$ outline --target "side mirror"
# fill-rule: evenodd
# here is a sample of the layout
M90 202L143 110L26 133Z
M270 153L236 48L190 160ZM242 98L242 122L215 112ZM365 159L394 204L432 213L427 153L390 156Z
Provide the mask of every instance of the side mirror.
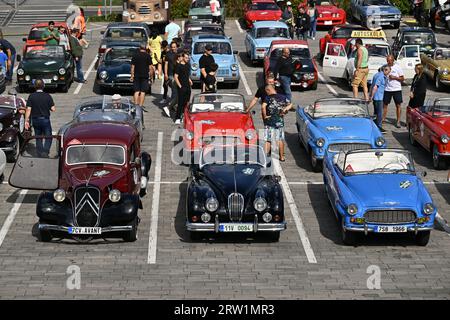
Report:
M238 53L237 49L236 51L235 49L233 52L234 55L237 55Z
M19 53L16 57L16 59L19 63L22 59L21 54L20 56Z

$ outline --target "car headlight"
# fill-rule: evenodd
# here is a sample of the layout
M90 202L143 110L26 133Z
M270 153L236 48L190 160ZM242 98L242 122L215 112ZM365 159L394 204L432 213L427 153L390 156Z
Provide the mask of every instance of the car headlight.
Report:
M198 64L197 63L193 63L191 66L191 69L194 71L198 70Z
M444 135L441 136L441 141L443 144L447 144L449 142L449 138L448 136L444 134Z
M53 81L57 81L58 80L58 76L54 75L52 78Z
M316 145L319 147L323 147L325 143L325 142L324 138L318 138L316 141Z
M54 200L58 202L61 202L65 200L65 195L66 197L65 191L62 189L58 189L53 192L53 194Z
M259 197L255 199L253 204L256 211L260 212L264 211L267 207L267 203L265 199L260 197Z
M189 130L186 134L186 138L189 140L193 140L194 137L194 133L190 131Z
M134 13L130 15L131 20L132 19L136 19L134 18L136 17Z
M376 138L375 144L379 147L383 146L385 144L385 140L384 137L380 136Z
M264 222L268 223L269 222L272 220L272 215L268 212L266 213L262 216Z
M17 74L21 76L22 75L24 74L24 70L21 68L20 67L17 71Z
M208 212L214 212L218 209L219 205L217 198L211 197L206 200L205 206Z
M449 70L446 68L442 70L441 69L441 74L444 75L448 75L449 74Z
M0 123L0 133L3 129L3 125L4 124Z
M201 220L205 223L209 222L211 219L211 215L208 213L203 213L201 216Z
M26 77L25 75L25 80L28 81L32 80L31 79L31 78L28 74Z
M431 203L426 203L424 206L423 210L424 214L429 215L433 213L435 209L434 205Z
M236 71L238 69L238 65L236 64L232 64L231 66L231 70L234 71Z
M64 68L60 68L58 71L59 74L62 75L66 74L66 70Z
M108 76L106 71L101 71L99 75L100 78L104 80L108 77L106 76Z
M247 130L246 135L245 135L247 140L251 140L255 138L255 134L254 130Z
M125 10L126 11L123 11L122 15L123 17L127 17L131 14L129 12Z
M358 212L358 208L356 204L351 204L349 205L348 205L347 209L347 213L350 215L354 215Z
M121 192L119 191L120 190L114 189L109 192L109 200L112 202L116 202L120 201L121 197Z
M195 20L199 18L196 16L190 16L189 20L190 19L191 19Z
M401 17L401 15L397 14L396 16L395 14L395 19L400 19Z

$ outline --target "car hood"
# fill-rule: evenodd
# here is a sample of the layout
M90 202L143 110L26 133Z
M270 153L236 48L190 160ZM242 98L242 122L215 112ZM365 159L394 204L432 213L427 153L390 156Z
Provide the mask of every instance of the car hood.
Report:
M250 18L257 19L255 18L260 18L262 19L272 17L281 17L282 13L281 10L253 10L255 11L251 11L247 12L247 16Z
M116 61L106 62L101 64L98 69L98 72L104 71L104 70L114 75L121 74L130 74L131 70L131 62L121 60L123 61Z
M450 134L450 117L436 117L435 119L435 123L440 126L442 130L446 132L447 136L448 135Z
M66 178L74 188L81 185L85 185L87 183L90 185L96 186L101 190L116 182L127 174L126 170L121 166L101 165L96 166L90 165L89 166L83 165L78 166L74 166L66 171Z
M258 47L269 48L272 42L272 41L277 40L286 40L286 38L278 37L274 37L272 38L259 38L254 40L255 42L256 47Z
M362 205L366 207L374 207L407 208L416 207L416 205L421 198L419 193L420 189L418 183L418 179L415 175L401 174L369 174L367 175L363 175L347 176L345 179L346 186L351 190L352 194L356 196Z
M249 113L231 112L203 112L201 113L194 113L189 116L192 122L198 125L200 122L202 132L205 132L211 130L210 132L213 133L212 131L232 130L241 129L247 129L247 123L249 119Z
M445 68L450 69L450 59L445 59L447 60L434 60L434 61L438 67L441 67L439 68L443 69Z
M57 72L60 68L64 67L64 63L65 63L64 59L51 59L53 60L47 59L25 59L27 60L23 60L21 64L21 68L25 70L27 73L31 72L42 73L53 72Z
M380 67L386 63L386 57L376 56L370 56L368 60L369 69L374 69L378 70Z
M327 14L338 13L340 11L336 6L330 5L318 5L320 6L316 6L317 10L319 14Z
M364 5L363 10L365 13L370 12L379 12L382 14L401 14L400 10L395 7L391 6L381 5L372 5L370 6L365 6Z
M226 199L229 194L236 192L241 193L246 198L254 191L260 180L264 178L262 174L263 168L258 165L249 165L241 164L231 165L225 164L227 165L209 165L204 167L202 171L210 184L214 186L216 190L221 192L223 197Z
M221 65L226 64L228 68L228 64L234 62L234 57L232 54L226 55L218 54L214 54L213 56L216 64Z
M336 140L355 140L362 141L364 140L372 142L373 130L369 130L369 128L373 129L373 120L366 118L358 118L345 117L341 118L332 118L316 119L315 122L316 127L322 132L327 139L331 141Z

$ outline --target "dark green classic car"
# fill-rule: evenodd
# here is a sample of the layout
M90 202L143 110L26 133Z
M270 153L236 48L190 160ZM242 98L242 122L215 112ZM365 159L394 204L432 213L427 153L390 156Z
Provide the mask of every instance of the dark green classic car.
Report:
M64 92L67 92L71 84L74 80L74 60L70 52L66 51L63 46L57 45L31 45L26 47L23 59L19 55L18 60L20 63L17 70L17 76L18 90L22 92L33 87L36 80L41 79L43 80L46 88L52 88L59 89Z

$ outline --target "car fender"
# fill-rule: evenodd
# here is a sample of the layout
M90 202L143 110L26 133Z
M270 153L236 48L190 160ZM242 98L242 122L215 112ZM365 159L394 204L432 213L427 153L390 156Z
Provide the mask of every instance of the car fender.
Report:
M19 135L19 131L18 128L14 127L8 127L10 128L6 128L0 137L0 141L3 141L7 143L11 143L15 141L16 137Z

